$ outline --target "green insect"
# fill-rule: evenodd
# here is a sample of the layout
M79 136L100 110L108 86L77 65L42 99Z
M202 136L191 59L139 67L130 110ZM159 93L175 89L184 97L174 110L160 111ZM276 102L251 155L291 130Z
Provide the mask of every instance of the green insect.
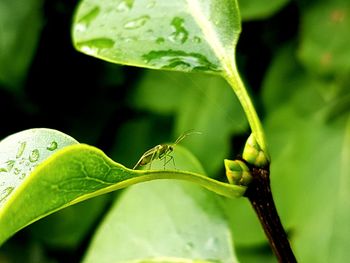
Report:
M160 160L164 160L164 167L168 162L173 161L174 167L175 165L174 159L173 156L169 154L174 151L174 146L181 142L183 139L192 134L201 134L200 132L196 132L191 130L184 133L176 139L176 141L172 144L159 144L145 152L133 168L134 170L138 168L147 164L149 164L149 169L151 168L151 164L153 160L159 159Z

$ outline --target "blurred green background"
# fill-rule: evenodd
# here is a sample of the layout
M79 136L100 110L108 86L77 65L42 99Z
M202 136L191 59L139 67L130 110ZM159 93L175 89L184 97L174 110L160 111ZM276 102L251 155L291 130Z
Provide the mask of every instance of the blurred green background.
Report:
M99 147L113 159L131 168L145 150L159 143L173 141L184 131L194 129L204 134L184 140L182 144L189 148L200 161L208 175L219 179L223 178L223 158L236 158L249 134L249 129L243 113L233 93L223 79L213 76L154 71L111 64L79 53L73 49L70 34L73 14L78 2L65 0L0 0L0 110L2 114L0 138L27 128L42 127L57 129L72 136L81 142ZM239 0L244 25L237 49L238 66L265 127L272 158L271 176L273 192L284 224L300 262L345 262L350 256L350 131L350 2L346 0L325 0L299 1L277 0L266 2L259 0ZM83 257L95 231L114 201L118 203L120 191L71 207L37 222L19 233L0 248L0 262L79 262ZM219 198L218 202L225 214L223 218L230 224L238 257L243 262L276 262L255 216L246 200L228 200ZM135 208L134 217L142 217L142 210Z

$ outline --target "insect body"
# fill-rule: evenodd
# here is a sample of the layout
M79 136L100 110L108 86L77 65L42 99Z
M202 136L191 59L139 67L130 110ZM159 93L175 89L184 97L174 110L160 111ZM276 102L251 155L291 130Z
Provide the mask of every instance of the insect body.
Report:
M180 142L186 137L191 134L200 134L200 132L188 131L183 134L179 137L177 139L173 144L161 144L154 147L145 152L133 168L134 169L136 169L141 166L148 164L151 166L152 161L157 159L162 160L164 159L164 167L168 162L172 160L174 162L173 158L174 157L169 154L174 150L174 146ZM168 161L167 157L169 157Z

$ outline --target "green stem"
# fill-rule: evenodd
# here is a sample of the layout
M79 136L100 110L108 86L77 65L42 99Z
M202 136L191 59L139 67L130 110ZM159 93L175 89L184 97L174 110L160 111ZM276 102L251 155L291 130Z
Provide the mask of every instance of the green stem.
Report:
M249 96L242 80L237 70L236 65L233 59L226 62L224 76L232 88L239 100L245 113L252 131L259 145L264 152L270 162L270 157L268 152L266 140L262 125L257 113Z

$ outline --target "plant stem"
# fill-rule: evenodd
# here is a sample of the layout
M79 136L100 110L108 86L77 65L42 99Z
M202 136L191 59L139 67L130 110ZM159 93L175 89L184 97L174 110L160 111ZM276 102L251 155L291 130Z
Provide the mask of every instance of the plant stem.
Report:
M274 203L270 186L269 171L268 169L254 168L253 166L252 171L253 180L246 191L245 195L249 200L255 211L263 227L264 231L267 236L272 249L276 256L279 262L285 262L292 263L297 262L292 250L286 234L282 225Z
M262 168L252 167L251 172L253 179L244 195L249 199L258 217L271 246L271 247L279 262L283 262L292 263L297 262L292 250L276 209L272 195L269 176L269 168ZM269 162L270 158L267 147L265 136L261 122L250 98L237 70L234 58L231 57L225 60L224 67L224 76L232 88L239 100L244 110L253 134L262 151L263 151Z
M250 98L237 70L236 65L233 59L226 61L225 66L224 65L225 71L224 76L232 88L239 100L245 113L252 131L259 145L264 152L268 160L270 160L266 141L265 136L262 125L256 111Z

